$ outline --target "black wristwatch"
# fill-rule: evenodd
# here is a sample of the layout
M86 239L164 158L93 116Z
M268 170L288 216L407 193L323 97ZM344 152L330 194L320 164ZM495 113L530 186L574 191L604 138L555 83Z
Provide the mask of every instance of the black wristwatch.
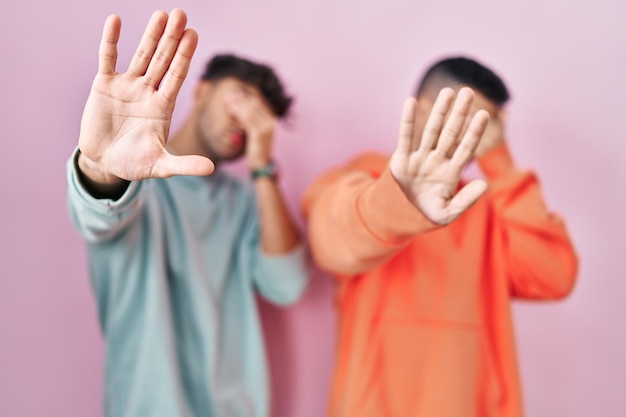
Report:
M270 161L267 165L259 169L255 169L251 171L251 175L252 181L262 177L267 177L272 180L277 180L278 176L278 170L276 165L274 161Z

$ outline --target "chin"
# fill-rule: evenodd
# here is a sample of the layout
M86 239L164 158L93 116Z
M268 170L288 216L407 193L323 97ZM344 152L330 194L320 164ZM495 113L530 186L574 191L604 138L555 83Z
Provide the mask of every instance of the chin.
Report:
M205 156L215 162L227 162L236 160L243 156L245 152L245 148L236 148L228 146L220 147L208 147L207 145L206 149L207 151Z
M239 159L244 155L244 151L243 149L235 152L224 152L218 155L218 157L219 161L226 162L231 162Z

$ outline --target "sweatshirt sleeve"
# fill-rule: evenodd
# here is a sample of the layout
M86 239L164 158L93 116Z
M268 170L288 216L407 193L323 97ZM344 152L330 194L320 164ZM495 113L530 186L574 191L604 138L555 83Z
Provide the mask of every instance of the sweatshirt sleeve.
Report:
M75 227L79 233L86 241L94 243L110 239L115 236L137 217L141 210L144 198L142 191L145 186L144 182L131 182L125 193L118 200L104 199L96 199L86 190L79 178L77 165L78 149L76 149L67 163L67 194L70 217Z
M513 296L532 299L555 299L567 296L574 287L578 266L578 258L568 233L563 219L558 215L548 210L544 201L537 176L533 173L521 171L516 168L506 146L502 145L494 149L478 161L489 183L488 196L494 212L495 222L494 232L501 235L497 237L502 242L505 260L505 266Z
M308 226L308 239L314 259L322 269L335 274L347 276L354 275L371 269L385 262L407 245L416 234L437 227L426 219L413 204L409 202L390 172L387 163L389 158L376 154L363 154L346 166L334 169L321 176L306 191L302 200L302 210Z

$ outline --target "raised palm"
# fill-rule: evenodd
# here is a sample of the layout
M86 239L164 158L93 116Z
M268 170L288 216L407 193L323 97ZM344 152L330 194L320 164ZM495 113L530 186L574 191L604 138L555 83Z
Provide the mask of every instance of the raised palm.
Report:
M162 11L154 12L126 73L116 73L117 47L121 25L120 17L110 16L105 23L99 54L99 68L83 113L79 142L81 153L100 174L130 180L138 180L154 177L168 177L174 175L208 175L213 171L214 165L209 159L199 156L175 156L166 151L166 146L176 97L187 74L191 60L197 44L197 35L195 31L186 28L187 18L183 10L175 9L169 15Z
M489 120L489 114L484 110L477 111L469 123L469 127L464 129L469 119L469 114L474 95L470 88L462 88L457 95L451 88L445 88L439 94L422 132L418 132L416 128L417 104L414 98L407 99L404 105L397 148L392 154L390 162L390 171L410 201L431 221L440 225L449 224L474 203L485 192L487 185L483 180L473 180L458 191L459 182L464 168L471 159Z

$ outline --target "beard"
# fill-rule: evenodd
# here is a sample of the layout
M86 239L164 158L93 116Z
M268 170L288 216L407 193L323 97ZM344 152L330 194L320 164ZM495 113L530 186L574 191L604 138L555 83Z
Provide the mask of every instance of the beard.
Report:
M242 157L245 153L247 138L245 132L242 132L241 143L238 150L234 150L228 149L231 138L233 133L232 129L225 129L218 133L208 132L203 128L201 123L196 124L196 136L200 142L200 144L207 156L209 158L215 163L234 161Z

